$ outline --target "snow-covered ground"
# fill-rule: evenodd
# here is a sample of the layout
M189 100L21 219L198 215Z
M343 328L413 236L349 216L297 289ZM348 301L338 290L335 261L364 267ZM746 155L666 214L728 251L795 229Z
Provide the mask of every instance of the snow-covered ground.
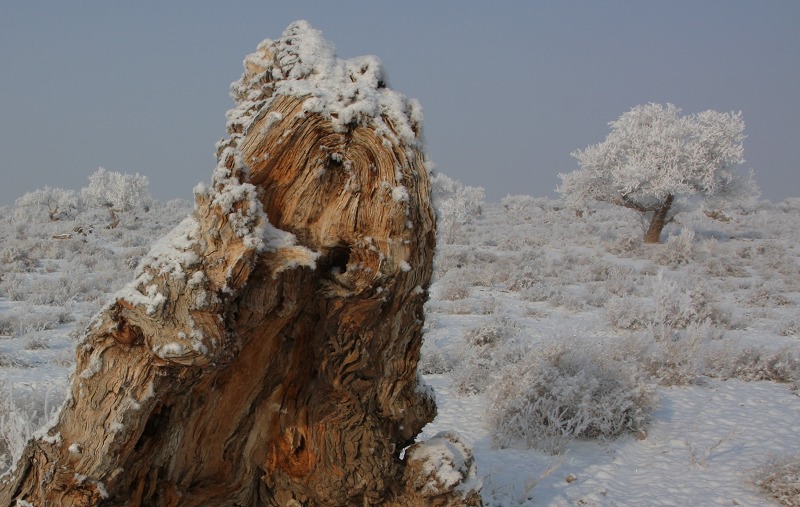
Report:
M441 229L420 370L436 392L439 416L423 430L422 439L453 429L473 445L486 505L781 505L756 483L784 462L793 473L772 489L784 494L799 486L800 418L798 338L800 334L800 198L777 204L763 202L745 210L730 210L727 223L690 208L665 230L664 244L644 246L637 217L623 209L602 209L579 218L560 201L518 195L492 205L468 206L440 218ZM87 210L50 221L46 210L5 208L0 213L0 448L5 466L25 435L52 413L64 393L76 335L107 297L131 278L133 268L151 244L188 213L188 203L172 202L122 214L117 228L105 229L106 215ZM530 390L543 369L565 357L583 367L538 396L552 398L565 425L585 412L587 425L604 416L623 418L621 435L584 438L563 429L553 434L553 417L538 426L533 417L507 424L508 406L531 408ZM617 417L613 411L620 402L633 403ZM567 392L590 395L569 399ZM784 501L796 505L799 495Z
M492 446L491 432L484 419L487 403L484 395L458 396L445 375L428 377L437 394L439 416L423 433L424 439L446 429L456 430L472 443L484 487L483 495L486 505L566 506L577 505L612 506L775 505L754 483L766 459L800 449L800 401L785 386L771 382L756 382L707 380L700 385L661 388L658 392L658 407L653 413L645 438L630 435L607 441L573 441L559 454L555 456L533 450L497 449Z

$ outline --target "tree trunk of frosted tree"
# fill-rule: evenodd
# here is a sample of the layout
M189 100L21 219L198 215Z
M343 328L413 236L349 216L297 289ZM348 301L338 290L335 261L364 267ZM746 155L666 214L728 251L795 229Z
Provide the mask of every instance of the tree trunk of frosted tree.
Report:
M668 195L661 207L655 211L651 219L647 230L644 236L644 243L648 244L659 243L662 231L665 226L668 222L668 214L671 208L674 199L674 195Z
M230 138L218 148L219 163L210 188L197 190L195 210L173 233L154 248L137 278L102 311L77 349L77 360L67 400L55 422L27 444L21 459L0 487L0 504L34 505L281 506L476 506L482 503L472 483L475 473L470 451L450 433L404 450L435 414L435 403L416 375L435 238L429 183L419 145L406 146L369 125L357 124L343 133L321 114L309 114L301 97L273 95L270 65L277 65L272 47L261 48L262 68L247 68L243 81L252 91L229 123ZM271 100L250 100L259 93Z

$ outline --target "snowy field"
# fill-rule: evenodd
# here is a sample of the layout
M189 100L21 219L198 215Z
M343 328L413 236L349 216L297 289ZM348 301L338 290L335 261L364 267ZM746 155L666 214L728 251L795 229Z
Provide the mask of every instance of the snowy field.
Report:
M669 506L702 505L797 505L800 500L800 356L797 349L800 332L800 198L707 214L690 203L665 230L661 245L642 245L642 228L635 213L621 208L603 208L580 217L558 200L517 196L481 206L479 193L449 180L438 180L439 241L420 370L435 391L440 414L421 434L423 439L445 430L455 430L473 445L486 506L538 505ZM133 270L147 249L190 211L187 202L132 202L128 211L111 216L104 208L64 205L79 202L78 194L62 195L49 189L0 211L0 466L5 470L28 436L56 410L65 390L76 337L110 295L132 277Z

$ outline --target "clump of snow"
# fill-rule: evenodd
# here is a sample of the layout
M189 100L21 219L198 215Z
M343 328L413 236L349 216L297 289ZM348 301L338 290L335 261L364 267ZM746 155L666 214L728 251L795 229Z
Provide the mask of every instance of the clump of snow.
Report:
M200 262L200 258L195 249L198 244L198 236L200 232L200 224L194 216L190 215L181 222L169 233L154 243L146 257L142 260L142 265L146 265L155 272L161 274L170 274L174 276L181 276L187 268L192 268Z
M147 315L151 316L161 309L166 301L166 297L162 293L158 292L158 286L153 284L146 287L144 294L131 285L120 291L119 296L129 302L141 306L145 307Z
M190 288L200 286L208 279L203 271L196 271L191 277L187 283L187 286Z
M102 499L106 499L110 497L107 491L103 482L97 481L92 481L93 483L96 487Z
M246 133L256 115L248 112L262 109L268 105L272 98L279 95L296 97L304 100L302 113L316 113L331 121L335 130L342 132L353 126L370 126L380 135L394 142L411 147L419 146L422 117L422 108L418 102L388 88L386 76L379 59L374 56L363 56L344 60L337 57L334 46L307 22L302 20L290 24L278 40L263 40L255 53L248 55L244 62L246 71L242 78L231 85L232 96L240 106L228 113L230 131ZM279 120L268 118L267 127Z
M465 496L472 491L479 491L481 486L480 480L478 479L472 451L462 440L456 432L442 432L427 440L416 444L409 449L406 457L409 468L419 467L418 475L413 478L415 489L426 497L430 497L443 494L450 491L456 491Z
M405 186L400 185L392 188L392 197L393 201L398 202L409 202L409 195L407 190Z
M153 352L154 354L163 359L167 359L171 358L184 356L187 352L187 348L183 343L175 342L170 342L154 347Z
M249 171L236 144L240 138L233 135L226 145L221 146L218 164L212 176L213 192L208 192L212 199L211 205L217 207L227 219L228 223L235 234L242 239L244 245L257 251L261 251L264 247L263 237L267 228L271 227L258 197L258 189L246 180L246 176Z

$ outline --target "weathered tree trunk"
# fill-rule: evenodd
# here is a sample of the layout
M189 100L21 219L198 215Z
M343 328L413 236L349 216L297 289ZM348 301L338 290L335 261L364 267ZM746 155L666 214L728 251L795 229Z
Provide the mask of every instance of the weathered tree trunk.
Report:
M671 208L674 199L674 195L668 195L661 207L654 212L644 236L644 243L659 243L662 231L665 226L668 222L668 214Z
M421 385L416 372L434 247L434 220L415 104L385 87L376 59L339 60L318 33L303 22L292 25L278 41L267 41L245 60L245 74L234 87L238 107L229 113L229 139L221 143L211 187L197 189L195 211L153 249L137 276L98 316L79 347L69 395L56 422L28 444L20 461L1 487L0 506L17 499L35 505L224 505L327 506L350 505L480 505L471 454L452 434L402 452L435 414L434 402ZM422 465L431 455L451 468L439 474Z

